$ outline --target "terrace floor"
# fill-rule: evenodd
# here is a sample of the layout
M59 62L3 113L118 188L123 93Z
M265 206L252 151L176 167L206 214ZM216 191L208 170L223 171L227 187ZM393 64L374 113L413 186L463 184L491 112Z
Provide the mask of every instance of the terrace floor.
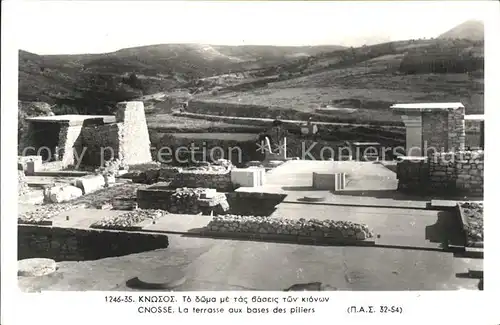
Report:
M19 286L25 290L127 290L125 282L142 272L157 267L169 265L185 268L188 280L179 290L283 290L294 284L319 281L341 290L440 290L477 289L478 280L460 277L469 270L482 270L483 261L479 259L455 258L452 253L441 250L443 243L453 243L460 236L455 216L448 212L424 209L429 198L408 197L395 191L397 181L394 172L379 163L320 161L290 161L267 173L266 185L256 188L240 188L239 191L282 193L289 194L272 215L295 219L302 218L333 219L364 223L374 230L376 247L364 247L314 246L192 237L181 235L206 226L211 218L207 216L169 215L160 219L153 225L146 225L142 231L169 232L170 248L125 256L92 261L59 263L59 271L52 275L39 278L19 278ZM54 218L54 226L84 228L105 216L125 213L120 211L76 209L64 212ZM336 172L347 172L348 182L345 192L335 194L328 191L315 191L311 188L312 172ZM299 200L306 195L320 195L326 198L323 202L311 204ZM29 205L20 209L32 209Z
M72 262L60 262L58 271L51 275L35 278L19 278L19 287L24 291L45 290L69 291L110 290L130 290L125 286L126 281L144 272L159 267L173 266L185 270L187 282L176 290L182 291L211 290L283 290L295 284L320 281L340 290L448 290L467 289L476 290L480 280L460 277L470 269L482 269L482 260L453 258L453 254L444 252L366 247L328 247L228 240L185 237L178 235L169 235L170 248L141 253L92 261Z

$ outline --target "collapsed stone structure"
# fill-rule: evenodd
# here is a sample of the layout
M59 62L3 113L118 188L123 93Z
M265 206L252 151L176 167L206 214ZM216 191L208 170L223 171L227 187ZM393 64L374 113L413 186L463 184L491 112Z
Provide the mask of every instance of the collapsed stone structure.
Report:
M291 219L273 217L273 218L253 216L226 215L214 217L209 223L206 228L211 232L232 233L250 233L280 235L305 236L322 239L323 238L335 238L340 239L363 240L373 237L373 231L366 225L346 221L307 219L302 218L297 220Z
M117 110L115 116L68 115L48 116L27 118L28 130L22 141L20 149L25 151L23 155L32 154L42 156L44 162L49 164L53 169L61 169L75 165L81 156L81 165L98 166L111 159L118 159L129 165L147 163L152 161L150 150L150 141L144 111L144 106L142 102L123 102L117 104Z
M480 123L481 140L474 150L466 150L465 123L465 107L460 103L426 103L422 104L398 104L391 107L395 113L401 114L406 127L406 156L400 156L397 167L398 189L411 192L452 194L482 196L484 183L484 122Z

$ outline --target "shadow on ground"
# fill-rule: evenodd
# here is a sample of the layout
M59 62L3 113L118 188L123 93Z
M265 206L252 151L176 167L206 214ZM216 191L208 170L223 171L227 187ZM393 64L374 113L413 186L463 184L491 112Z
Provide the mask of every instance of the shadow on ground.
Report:
M280 188L283 190L286 191L315 191L315 189L311 186L285 186Z
M459 246L464 246L466 238L462 230L461 230L459 221L456 215L453 212L441 211L437 214L438 219L435 224L426 226L425 231L425 238L431 242L436 243L440 243L443 247L447 247L448 245Z
M394 188L390 190L344 190L335 192L331 192L338 196L348 196L369 197L380 198L397 200L414 201L428 201L432 198L422 196L410 195L400 192Z

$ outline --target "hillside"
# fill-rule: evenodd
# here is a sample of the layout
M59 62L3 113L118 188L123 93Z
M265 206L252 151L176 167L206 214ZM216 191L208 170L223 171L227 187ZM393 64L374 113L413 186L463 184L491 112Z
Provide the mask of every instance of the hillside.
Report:
M336 117L340 120L363 122L371 121L386 122L400 122L400 118L393 115L389 108L392 104L400 102L451 101L460 101L464 103L468 114L484 113L484 43L480 41L472 41L464 39L429 39L392 42L325 53L267 69L260 74L271 76L278 74L278 78L262 84L262 86L242 91L229 91L219 90L217 94L209 93L198 95L198 100L242 105L246 104L268 107L270 111L264 115L282 114L283 109L305 112L327 113ZM326 105L331 108L325 110Z
M482 21L472 20L471 21L467 21L457 26L442 34L437 38L441 39L465 39L475 41L484 41L484 24Z
M101 114L111 113L116 102L181 88L189 90L197 99L224 102L244 103L305 111L311 110L311 106L331 106L327 111L331 114L342 115L363 119L392 119L387 109L392 103L404 101L463 101L469 112L479 113L483 111L483 95L484 43L479 35L482 30L477 22L466 22L434 39L425 39L390 42L362 47L319 46L287 47L261 46L227 46L192 44L169 44L135 47L104 54L60 55L38 55L23 51L19 51L19 100L49 103L56 114L66 113ZM341 112L334 108L350 108Z
M292 47L252 46L216 46L192 44L163 44L123 49L112 53L100 54L65 55L39 55L19 50L19 99L26 101L40 101L57 105L56 114L58 110L68 111L68 106L81 113L87 113L87 107L94 107L96 111L91 113L106 113L116 101L126 100L179 87L205 77L223 74L229 72L266 67L300 57L313 55L342 47L336 46Z

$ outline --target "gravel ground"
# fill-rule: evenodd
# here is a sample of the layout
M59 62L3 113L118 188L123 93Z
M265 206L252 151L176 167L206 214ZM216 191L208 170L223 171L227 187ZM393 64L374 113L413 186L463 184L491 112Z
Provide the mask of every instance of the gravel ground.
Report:
M39 224L49 220L60 213L66 211L79 207L79 204L64 203L59 204L48 204L40 206L36 210L27 212L18 216L18 223Z
M135 198L137 189L144 185L131 183L132 184L122 184L100 190L80 197L74 200L65 203L45 204L40 206L36 210L25 213L18 216L18 222L33 224L39 224L44 222L59 214L59 213L77 208L100 208L108 203L111 203L112 199L116 197L126 197Z
M483 242L484 240L483 214L483 203L472 203L466 202L460 204L466 217L468 222L468 227L465 229L467 236L468 243Z
M122 184L116 185L112 187L102 189L92 193L87 194L69 202L69 203L77 205L83 204L88 208L100 208L107 203L111 203L112 199L116 197L120 197L135 198L136 196L137 189L143 186L142 184L130 183L128 184Z

